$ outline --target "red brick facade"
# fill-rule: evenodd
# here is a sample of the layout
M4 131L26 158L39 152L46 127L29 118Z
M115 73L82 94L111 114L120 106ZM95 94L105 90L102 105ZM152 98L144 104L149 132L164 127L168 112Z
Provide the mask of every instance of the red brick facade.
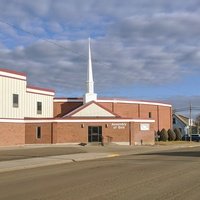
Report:
M5 146L20 145L25 144L25 125L22 123L0 123L0 146Z
M155 131L163 129L163 128L168 129L172 127L171 116L171 110L172 108L168 106L155 105L141 104L121 103L109 103L105 102L107 103L99 103L103 106L109 109L112 108L112 111L121 116L125 118L148 119L154 119L155 121L155 127L154 125ZM149 116L150 114L151 116L151 117Z
M25 124L25 144L49 144L53 143L52 134L53 134L52 123L30 123ZM40 127L41 131L41 138L39 138L37 137L37 133L36 128L39 127Z
M143 145L144 143L144 145L149 144L153 145L155 141L155 136L154 125L152 122L150 125L150 130L146 131L141 131L140 128L140 123L133 123L131 127L132 127L133 134L132 134L133 136L131 140L133 142L130 144L135 145L141 145L139 144Z
M84 104L82 103L84 102L54 102L54 117L61 117L67 113L68 113L74 110Z
M53 143L88 143L88 127L91 126L101 126L102 128L103 143L107 144L112 142L115 143L123 143L135 145L136 144L154 144L154 123L150 123L150 130L148 131L141 131L140 128L140 124L142 123L132 122L108 122L110 123L104 122L89 122L85 123L75 122L60 122L56 123L53 123L53 136L52 134L53 139Z

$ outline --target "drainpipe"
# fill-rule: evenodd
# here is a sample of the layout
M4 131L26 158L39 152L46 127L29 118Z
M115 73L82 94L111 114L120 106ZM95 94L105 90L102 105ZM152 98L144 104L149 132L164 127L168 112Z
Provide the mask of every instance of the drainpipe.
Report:
M132 145L132 140L131 142L132 138L132 133L131 122L129 122L129 145Z

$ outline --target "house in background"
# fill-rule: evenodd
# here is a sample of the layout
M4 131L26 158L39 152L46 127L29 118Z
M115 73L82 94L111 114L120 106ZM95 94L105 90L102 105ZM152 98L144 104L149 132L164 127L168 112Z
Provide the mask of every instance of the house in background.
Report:
M191 125L192 133L195 134L197 133L197 130L194 120L182 115L178 114L175 114L174 112L173 117L173 129L178 128L180 131L183 137L183 135L191 134L190 133L190 131L189 130Z

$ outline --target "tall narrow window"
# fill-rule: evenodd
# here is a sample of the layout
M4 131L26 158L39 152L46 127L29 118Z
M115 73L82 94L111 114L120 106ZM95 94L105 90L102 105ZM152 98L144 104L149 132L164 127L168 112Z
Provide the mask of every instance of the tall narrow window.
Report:
M176 118L173 118L173 124L176 124Z
M149 112L149 118L152 118L152 114L153 113Z
M17 94L13 94L13 107L18 108L19 106L19 95Z
M41 139L41 127L36 127L36 139Z
M37 114L42 114L42 102L37 102Z

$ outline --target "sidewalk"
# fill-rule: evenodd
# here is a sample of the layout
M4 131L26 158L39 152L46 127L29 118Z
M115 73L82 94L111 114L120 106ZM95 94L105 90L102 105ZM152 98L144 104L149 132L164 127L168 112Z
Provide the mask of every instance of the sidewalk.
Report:
M117 156L116 154L104 153L78 153L80 154L63 155L59 156L55 156L41 157L35 158L23 159L8 161L4 161L0 162L0 173L3 172L13 171L16 170L33 168L38 167L53 165L60 164L75 162L82 161L97 159Z
M189 148L197 146L200 146L200 143L184 143L186 144L168 145L142 146L121 146L117 145L103 146L88 146L82 147L78 145L29 145L14 147L0 147L0 173L3 172L39 167L51 165L61 164L68 163L83 161L96 159L113 157L125 155L140 154L145 153L149 153L168 150L173 150L179 148Z

